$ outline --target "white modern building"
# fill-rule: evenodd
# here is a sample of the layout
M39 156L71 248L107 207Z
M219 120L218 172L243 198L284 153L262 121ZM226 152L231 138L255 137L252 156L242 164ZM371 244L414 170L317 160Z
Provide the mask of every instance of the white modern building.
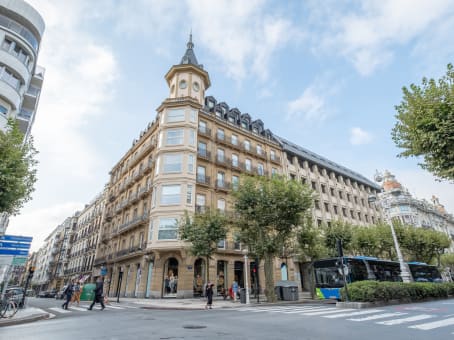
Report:
M31 128L35 119L36 112L44 77L45 69L37 65L37 60L41 41L45 26L43 19L37 11L23 0L0 0L0 130L4 131L9 118L15 119L26 138L30 135ZM8 223L8 214L0 212L0 235L4 234Z

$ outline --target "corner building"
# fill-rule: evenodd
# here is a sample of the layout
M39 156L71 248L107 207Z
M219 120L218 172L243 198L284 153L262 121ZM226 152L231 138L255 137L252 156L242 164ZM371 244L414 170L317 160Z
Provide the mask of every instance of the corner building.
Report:
M202 293L196 277L206 278L205 259L192 256L186 244L178 239L178 222L185 212L203 211L209 209L230 210L229 192L238 184L241 173L269 177L275 174L289 175L284 157L289 151L285 151L281 140L272 134L259 119L253 120L249 114L240 111L204 94L210 85L209 75L196 60L191 37L186 52L178 65L172 66L165 77L169 90L169 95L158 108L156 117L133 143L132 147L111 170L105 219L94 267L107 269L108 292L110 296L159 298L168 297L193 297ZM209 278L215 283L218 294L224 287L227 291L233 280L237 280L240 286L244 287L244 258L241 244L235 234L231 233L219 243L217 252L210 261ZM300 280L299 266L285 258L285 273L280 258L276 262L276 278ZM251 287L255 285L253 275L249 275ZM263 272L259 270L260 282L264 283Z

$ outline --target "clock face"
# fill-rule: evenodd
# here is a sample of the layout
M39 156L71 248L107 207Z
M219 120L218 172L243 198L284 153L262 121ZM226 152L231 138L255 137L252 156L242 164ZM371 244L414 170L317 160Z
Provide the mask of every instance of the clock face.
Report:
M198 92L199 90L199 83L198 82L194 82L193 85L193 87L194 91Z
M185 80L181 80L179 84L180 89L186 89L187 85L187 82Z

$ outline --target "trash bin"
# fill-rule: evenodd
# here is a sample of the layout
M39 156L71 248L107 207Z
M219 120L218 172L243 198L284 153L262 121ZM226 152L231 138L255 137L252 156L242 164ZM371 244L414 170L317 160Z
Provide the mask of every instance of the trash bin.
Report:
M240 297L240 303L245 304L246 302L246 290L245 288L241 288L239 291Z
M84 284L83 287L81 295L81 300L84 301L90 301L94 299L94 289L96 288L96 284Z
M276 283L275 290L278 299L280 300L289 301L296 301L299 299L298 294L298 285L296 282L292 281L279 281Z

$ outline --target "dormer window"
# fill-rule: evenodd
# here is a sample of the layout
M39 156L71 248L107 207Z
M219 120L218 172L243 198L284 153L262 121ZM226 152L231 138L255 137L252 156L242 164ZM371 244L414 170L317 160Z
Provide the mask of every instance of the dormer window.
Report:
M246 121L242 121L241 124L241 126L245 129L249 128L248 127L248 125Z
M230 123L234 123L235 121L234 117L230 116L229 115L228 120Z

